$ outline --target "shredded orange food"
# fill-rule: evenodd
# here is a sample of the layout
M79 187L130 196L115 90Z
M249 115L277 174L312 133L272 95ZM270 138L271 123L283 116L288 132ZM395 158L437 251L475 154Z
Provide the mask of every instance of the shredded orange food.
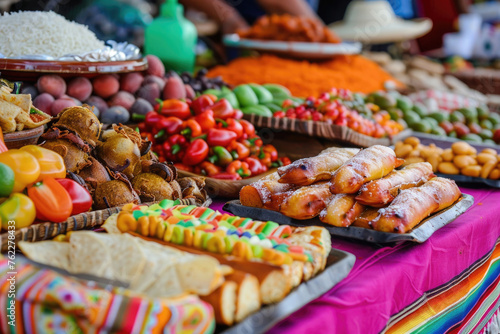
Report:
M379 90L384 89L384 83L391 80L400 85L394 78L374 62L360 55L339 56L328 61L315 63L281 58L271 55L263 55L258 57L238 58L224 66L218 66L207 72L209 77L221 76L228 83L234 85L249 83L255 83L259 84L270 83L280 84L288 88L294 96L304 97L311 96L317 96L323 92L328 91L332 88L342 88L357 92L368 93Z

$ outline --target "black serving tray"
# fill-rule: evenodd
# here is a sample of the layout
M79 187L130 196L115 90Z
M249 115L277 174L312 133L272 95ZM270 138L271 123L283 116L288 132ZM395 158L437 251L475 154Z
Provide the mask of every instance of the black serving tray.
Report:
M468 209L474 202L474 198L470 195L462 193L462 197L453 205L441 211L436 213L425 219L409 232L404 234L383 232L365 228L352 226L346 228L329 225L322 222L317 218L305 220L299 220L288 217L278 212L265 209L242 206L238 199L226 203L223 208L224 210L239 216L265 221L273 221L279 224L283 224L295 226L308 226L313 225L325 227L329 231L331 235L355 239L378 244L406 241L421 243L425 241L436 231L454 220Z
M448 178L454 180L458 184L467 187L480 188L484 188L484 186L487 186L500 189L500 180L495 180L478 177L473 177L462 175L444 174L436 173L437 176Z
M346 277L349 273L354 265L355 261L355 256L350 253L336 249L332 249L327 259L327 263L325 269L309 280L302 283L291 291L283 300L275 304L265 305L258 311L252 314L239 323L229 327L225 326L217 326L216 333L233 334L253 334L264 333L276 324L304 306L327 292Z

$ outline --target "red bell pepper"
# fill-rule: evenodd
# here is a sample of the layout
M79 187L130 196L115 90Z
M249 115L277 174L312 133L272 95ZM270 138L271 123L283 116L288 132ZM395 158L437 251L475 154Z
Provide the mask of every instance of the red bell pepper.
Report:
M182 125L183 129L180 133L191 138L197 137L201 135L202 133L202 129L200 125L196 120L192 119L187 119L189 120L184 121Z
M145 124L147 128L151 130L156 128L156 124L160 121L160 119L164 117L154 111L150 111L152 112L148 112L145 117Z
M170 117L161 117L157 124L155 125L155 129L159 131L163 130L169 135L178 134L181 130L183 125L183 121L180 118L172 116Z
M86 189L78 183L73 180L64 178L62 179L56 179L56 181L62 185L68 193L71 198L73 206L73 211L72 209L71 215L75 215L81 213L89 211L92 205L92 198L88 190Z
M266 166L262 165L260 161L257 158L253 157L248 157L243 161L247 163L252 175L258 175L267 171L268 168Z
M243 133L246 134L247 138L251 138L251 137L255 136L255 128L252 123L249 122L245 120L242 119L238 122L242 125L243 129Z
M238 139L242 137L243 133L243 126L236 120L232 118L229 118L225 120L219 119L217 119L217 124L218 128L229 130L235 132L237 136L236 139Z
M209 151L209 147L207 143L202 139L196 139L189 145L182 160L182 164L193 166L198 164L202 162L208 155Z
M166 160L171 161L181 161L185 153L185 149L188 144L187 139L183 136L179 134L175 134L167 139L162 145L163 154Z
M221 173L210 176L213 178L224 180L229 180L233 181L242 179L242 177L237 173L232 173L224 172L226 173Z
M243 113L241 110L237 109L234 110L234 115L231 117L238 120L241 120L242 119L244 114Z
M202 113L208 107L214 104L215 101L211 98L213 97L207 94L205 94L200 96L192 101L190 106L192 110L193 110L195 115L198 115Z
M222 98L214 104L210 106L207 110L212 110L215 118L225 119L233 117L233 116L235 112L233 108L229 102L226 99Z
M168 117L172 116L177 117L183 120L187 119L192 115L189 106L186 102L176 99L169 99L164 101L160 101L156 107L155 105L155 110L162 115Z
M241 143L236 141L232 141L227 147L228 150L231 154L235 160L238 159L243 159L249 156L250 155L250 151L248 147Z
M36 218L43 221L58 222L62 222L68 219L73 210L73 206L71 198L69 194L63 186L52 177L46 177L41 181L36 183L28 188L28 195L35 205L36 209Z
M243 178L251 176L252 174L247 163L238 160L231 162L226 168L226 172L229 173L236 173L242 177Z
M262 147L263 152L268 153L270 154L271 160L272 162L277 161L278 157L278 153L276 149L273 145L267 144Z
M204 112L195 116L194 120L196 120L201 127L203 133L206 133L209 129L214 128L216 124L212 110L208 110Z
M214 164L207 161L203 161L199 166L203 174L208 176L212 176L221 173L222 169L221 167L217 166Z
M215 128L209 130L207 136L207 141L208 145L212 147L215 146L221 146L225 147L229 145L232 141L236 139L237 135L232 131L221 129L215 129Z
M0 153L2 153L8 150L4 141L3 133L1 129L0 130Z

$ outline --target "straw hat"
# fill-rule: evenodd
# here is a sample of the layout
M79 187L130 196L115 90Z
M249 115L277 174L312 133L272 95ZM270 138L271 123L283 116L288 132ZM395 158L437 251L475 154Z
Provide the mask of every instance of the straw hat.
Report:
M338 22L328 25L340 38L349 41L358 41L373 44L378 44L402 41L416 38L424 35L430 31L432 27L432 21L427 18L411 20L403 20L397 17L388 1L358 1L353 1L349 4L343 21Z

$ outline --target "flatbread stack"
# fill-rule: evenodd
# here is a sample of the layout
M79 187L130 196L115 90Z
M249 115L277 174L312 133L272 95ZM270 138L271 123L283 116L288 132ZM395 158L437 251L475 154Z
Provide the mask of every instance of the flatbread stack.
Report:
M0 85L0 127L4 133L8 133L25 129L30 129L38 127L50 121L51 116L38 109L32 105L31 94L11 94L12 90L8 86Z
M169 298L191 293L201 295L208 295L222 284L227 269L212 257L191 254L140 239L127 234L106 234L87 231L78 231L71 233L69 242L45 241L35 243L25 242L20 242L19 246L25 256L36 262L60 268L74 274L82 273L117 281L127 284L130 290L155 298L162 297Z

